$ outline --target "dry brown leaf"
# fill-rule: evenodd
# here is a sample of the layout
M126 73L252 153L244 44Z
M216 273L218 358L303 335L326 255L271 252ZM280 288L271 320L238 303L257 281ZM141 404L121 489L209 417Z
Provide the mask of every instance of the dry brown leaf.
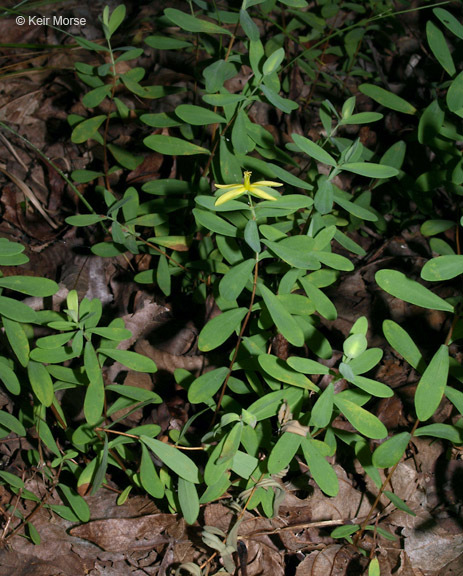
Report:
M348 574L361 574L362 570L361 566L365 563L365 559L360 559L356 553L353 547L340 544L333 544L326 547L324 550L311 552L298 566L296 572L296 576L345 576ZM353 569L354 562L359 569Z
M90 541L106 551L121 552L133 550L149 550L156 546L166 544L170 541L170 537L166 532L172 525L177 523L176 517L170 514L154 514L135 518L110 518L102 520L95 520L71 529L70 532L72 536L81 538Z

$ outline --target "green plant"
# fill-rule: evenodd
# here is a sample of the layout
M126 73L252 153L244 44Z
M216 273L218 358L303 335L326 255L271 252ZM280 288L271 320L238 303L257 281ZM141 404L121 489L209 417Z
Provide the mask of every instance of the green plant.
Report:
M103 149L102 169L74 171L71 176L76 184L99 182L95 187L102 208L66 218L67 225L88 227L99 224L111 237L92 246L93 254L104 256L148 254L153 267L134 276L138 283L155 284L167 296L184 290L200 305L212 298L220 314L203 325L197 345L204 354L220 348L229 359L198 376L179 370L174 374L177 385L184 389L193 412L182 431L169 431L169 444L159 441L160 426L149 424L129 430L113 414L163 401L156 393L113 383L104 386L102 371L105 362L118 361L134 371L155 372L153 361L116 346L130 335L119 318L100 328L102 303L68 294L64 312L33 312L23 304L0 297L0 313L7 338L19 364L27 373L34 402L17 417L0 411L0 424L6 433L26 434L25 426L36 427L40 445L29 454L32 463L42 462L42 446L55 456L47 468L50 480L61 490L66 506L54 510L69 519L89 520L89 509L74 488L99 490L109 466L119 470L125 479L119 502L133 489L142 489L194 524L202 506L228 494L248 510L259 508L269 517L277 513L284 492L278 479L299 474L298 459L306 462L312 479L328 497L338 494L338 478L326 458L342 450L357 458L378 489L378 500L384 493L397 508L413 513L387 486L412 437L422 435L463 443L461 424L419 424L432 418L444 394L463 413L463 393L447 383L449 375L461 382L461 372L449 356L449 344L461 336L460 301L444 299L397 270L379 270L375 282L393 296L421 307L451 313L454 319L447 338L428 363L408 333L389 319L382 326L387 342L422 375L414 400L417 419L411 430L398 432L372 451L369 440L385 440L389 432L371 408L376 399L394 395L388 386L367 376L382 360L383 350L367 346L368 319L358 317L343 343L341 360L328 369L325 361L333 357L332 345L320 328L320 319L336 320L337 310L324 290L335 284L340 274L353 271L366 251L348 234L369 225L384 233L386 225L372 198L397 178L406 178L406 144L400 140L378 154L347 134L346 127L382 121L382 113L356 111L357 99L345 88L349 75L375 80L355 63L365 34L373 32L380 13L346 22L336 33L327 25L336 4L320 2L320 14L302 11L304 0L244 1L239 11L220 10L198 1L198 14L167 8L159 25L178 28L175 38L167 34L146 37L147 45L157 50L184 50L194 57L194 88L190 93L177 88L144 85L145 70L135 66L119 73L118 64L136 60L144 49L131 47L113 48L114 37L124 21L125 7L102 11L105 46L76 37L79 46L101 57L101 65L76 64L77 75L91 89L82 98L90 117L70 116L73 143ZM463 28L444 8L434 8L440 25L429 22L427 32L431 52L453 80L435 87L448 95L432 102L420 116L417 129L418 143L433 150L437 169L418 176L408 195L420 206L423 233L431 237L431 248L442 255L431 259L422 269L423 280L443 282L461 275L463 257L437 235L460 224L442 216L429 198L419 195L445 186L451 207L457 206L463 180L457 118L462 116L461 80L439 25L462 40ZM296 132L283 144L253 116L267 107L285 120L310 101L297 103L291 96L290 73L304 73L306 80L334 81L322 68L322 56L331 53L343 58L342 104L325 99L317 109L325 137L317 142ZM134 120L143 131L156 130L142 140L146 148L176 159L176 178L147 182L140 189L111 184L111 177L121 169L134 170L142 160L143 147L133 153L111 143L112 125ZM385 108L415 117L418 109L399 96L366 81L358 90ZM58 286L41 278L28 285L19 277L0 279L0 286L41 297L54 293ZM83 415L75 428L58 401L59 391L81 391ZM382 527L369 525L370 517L361 524L338 527L331 535L360 543L365 530L391 537ZM148 113L130 104L176 94L183 99L171 112ZM13 396L21 390L9 358L2 359L0 377ZM237 534L221 543L218 534L204 536L231 562ZM2 257L12 264L21 264L21 246L1 243ZM33 322L58 332L38 339L31 351ZM25 498L25 486L9 473L0 472L1 479ZM242 74L243 67L250 71L240 91L227 89ZM349 190L340 188L337 176L348 173L355 183ZM263 37L261 22L273 27L273 34ZM340 418L351 424L350 433L335 424ZM314 381L323 375L329 383L322 388ZM364 5L354 4L354 13L365 14ZM192 425L206 421L212 422L207 430ZM382 482L379 469L389 468L387 479ZM379 573L376 560L372 559L370 573ZM97 113L104 101L108 112ZM115 95L124 90L132 99ZM297 35L309 26L306 38ZM59 480L62 473L74 483ZM371 1L369 9L383 8ZM251 171L259 180L251 184ZM282 194L272 188L284 186Z

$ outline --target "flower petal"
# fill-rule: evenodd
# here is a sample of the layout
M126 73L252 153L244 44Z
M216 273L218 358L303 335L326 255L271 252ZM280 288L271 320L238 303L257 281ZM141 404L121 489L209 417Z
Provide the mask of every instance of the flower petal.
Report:
M252 184L254 186L259 186L278 187L283 186L283 184L281 183L276 182L272 181L259 181Z
M260 188L254 184L255 185L251 185L248 189L248 192L254 196L261 198L265 200L271 200L273 201L277 199L261 188Z
M232 189L228 191L217 199L214 206L218 206L223 204L228 201L238 197L247 191L243 185L239 185L241 186L236 186Z
M218 189L229 189L241 187L243 186L242 184L238 184L234 183L236 184L231 184L223 185L215 184L215 187Z

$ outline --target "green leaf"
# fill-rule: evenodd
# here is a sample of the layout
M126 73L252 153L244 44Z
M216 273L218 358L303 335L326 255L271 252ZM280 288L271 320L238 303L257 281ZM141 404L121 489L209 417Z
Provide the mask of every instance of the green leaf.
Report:
M297 434L289 432L284 432L277 441L271 452L267 462L268 473L272 475L274 474L278 474L290 464L299 448L303 437Z
M440 423L434 423L429 425L419 427L415 432L413 436L428 436L438 438L446 439L455 444L463 444L463 432L461 429L451 425Z
M249 247L256 253L260 253L261 249L259 233L256 221L253 219L248 221L245 227L244 234L244 238Z
M208 109L195 105L183 104L185 105L180 105L175 109L175 113L180 119L189 124L197 126L221 123L226 123L226 119L218 114Z
M220 466L224 463L231 463L237 452L241 442L242 433L243 429L243 423L240 421L234 425L225 437L220 453L220 457L216 460L216 464Z
M439 135L445 118L445 112L440 108L438 100L434 100L424 111L420 119L418 129L418 141L423 144L432 146L436 137Z
M108 27L110 38L119 27L123 21L125 17L126 13L126 9L125 5L121 4L115 8L110 17L108 22L105 22Z
M350 524L352 525L348 525L340 526L336 528L331 532L330 536L333 538L347 538L359 530L360 526L361 525L355 524Z
M90 139L95 139L98 134L98 130L103 123L106 119L106 115L99 115L94 117L90 118L79 123L73 130L71 137L72 142L78 144L83 143Z
M459 38L463 40L463 26L458 19L445 9L441 8L434 8L433 12L438 19L455 35Z
M145 402L149 401L153 403L161 403L162 401L159 395L152 391L144 388L134 386L130 386L121 384L111 384L105 387L105 391L111 391L115 392L120 395L140 402Z
M48 372L43 364L32 361L28 363L27 369L29 378L32 388L40 403L47 407L52 405L54 397L54 392L52 380Z
M201 375L193 382L188 390L188 397L189 401L195 404L203 402L209 405L213 403L213 397L222 385L228 373L228 367L221 367Z
M450 76L454 75L456 71L452 56L449 49L443 32L429 19L426 24L426 34L429 46L434 55L440 64Z
M318 387L309 379L299 372L291 368L285 361L270 354L262 354L258 356L258 361L263 370L271 376L280 382L282 382L301 388L318 391Z
M361 376L356 376L351 380L356 386L365 391L369 394L382 398L387 398L393 396L393 390L388 386L375 380Z
M418 419L424 421L430 418L436 411L443 397L447 382L449 367L449 359L448 346L442 344L434 356L423 374L418 384L415 395L415 407Z
M0 278L0 287L10 289L25 294L41 298L54 295L59 289L59 287L57 283L49 279L45 278L30 276L12 276Z
M20 394L21 388L19 381L16 375L11 368L2 362L0 362L0 379L11 394L16 395Z
M24 367L26 367L29 361L30 350L29 341L21 324L4 317L3 316L2 321L8 341L20 363Z
M322 491L329 496L335 497L339 491L339 484L336 474L333 469L319 450L319 442L312 439L302 438L301 446L308 466L311 474L313 478Z
M360 113L354 114L349 117L345 119L343 118L339 124L342 125L356 125L370 123L378 121L383 118L383 114L375 112L364 112Z
M463 274L463 255L444 255L432 259L425 263L421 271L421 276L424 280L431 281L442 281L451 279Z
M171 445L149 437L144 435L143 434L140 438L143 443L168 467L182 478L195 484L199 482L199 472L197 467L192 460L179 450Z
M140 474L140 481L143 487L153 498L160 499L164 497L164 487L160 479L150 455L145 445L141 443L142 452L139 476Z
M423 357L420 351L406 331L398 324L390 320L385 320L383 324L383 333L390 346L396 350L411 366L420 372L424 371L420 367L423 361Z
M260 87L264 95L269 101L272 104L277 108L284 112L284 113L289 114L293 111L299 108L299 105L295 102L289 99L282 98L279 94L273 91L273 90L262 84Z
M156 364L150 358L132 351L114 349L104 348L99 348L97 352L122 364L131 370L137 371L138 372L153 373L157 371Z
M109 150L118 164L124 168L131 170L135 170L143 161L143 156L136 156L129 151L121 147L114 144L109 143L107 146Z
M380 420L375 416L353 402L342 397L338 393L334 397L334 403L347 419L359 432L372 439L381 439L387 436L387 430Z
M356 358L352 359L349 364L354 374L359 375L369 371L377 365L380 361L383 355L383 351L379 348L374 348L367 350Z
M79 215L68 217L65 220L66 223L72 226L84 226L82 227L90 226L96 223L106 220L105 216L94 214L82 214L84 215Z
M238 332L241 326L241 322L247 312L247 308L239 308L226 311L209 321L200 332L198 340L198 346L201 351L208 352L216 348L225 342L230 337L233 332Z
M235 104L242 101L246 99L244 95L238 94L220 93L222 94L206 94L202 97L205 102L210 105L219 107L223 107Z
M388 178L396 176L400 173L397 169L390 166L385 166L381 164L370 163L360 162L354 163L348 163L340 165L339 168L362 176L373 178Z
M174 8L167 8L163 11L167 18L182 29L189 32L211 34L223 34L232 35L230 31L211 22L197 18Z
M86 392L84 402L84 412L87 422L92 425L97 423L100 418L103 411L104 403L104 386L101 369L95 350L91 342L87 341L84 350L84 366L89 382Z
M268 393L261 397L248 407L247 411L253 415L256 419L258 421L264 420L276 415L284 400L290 407L300 401L304 392L299 388L287 388Z
M58 487L64 499L69 505L81 522L88 522L90 519L90 510L85 500L74 490L65 484L59 483Z
M434 310L439 310L449 312L454 312L454 307L422 285L411 279L401 272L394 270L381 270L376 273L375 278L378 285L384 290L395 297L415 305Z
M0 315L18 322L31 323L36 323L38 318L36 312L23 303L2 295L0 298Z
M367 340L364 334L360 333L353 333L344 341L343 346L343 350L345 355L349 358L354 359L362 354L366 351L368 344Z
M407 432L402 432L391 437L382 444L374 451L372 461L374 466L378 468L390 468L396 465L402 457L408 445L411 438L411 434Z
M5 471L0 471L0 478L2 478L4 482L13 487L21 490L25 489L25 485L22 479L15 475L9 472Z
M159 287L166 296L170 296L171 290L171 276L167 259L164 255L160 255L158 265L156 273L156 280Z
M330 382L315 403L312 410L310 424L319 428L323 428L328 425L332 417L334 400L334 387L332 382Z
M304 345L304 335L300 327L291 315L285 308L274 294L264 285L260 283L259 289L269 313L277 328L288 341L295 346L300 347Z
M380 576L380 567L378 559L375 556L370 562L368 569L368 576Z
M319 251L314 253L313 256L317 259L323 264L332 268L336 270L345 271L350 271L354 270L354 264L348 259L340 255L335 253Z
M240 11L240 23L242 28L246 35L251 41L255 41L259 40L260 34L258 26L256 24L245 9L241 8Z
M251 278L251 274L255 264L255 259L249 259L230 268L228 272L223 277L219 285L219 291L221 296L227 300L232 301L236 300L243 290L247 283Z
M415 114L417 109L402 98L378 86L370 84L362 84L357 88L364 94L380 104L390 109L407 114Z
M285 51L283 47L281 47L273 52L266 60L263 65L263 75L266 76L271 74L277 71L283 60L285 56Z
M219 216L201 209L195 208L193 210L193 214L198 224L211 231L226 236L235 237L238 235L237 228Z
M337 311L334 305L330 299L317 287L309 280L309 277L304 277L299 279L300 284L315 307L318 313L329 321L334 321L337 317Z
M463 414L463 392L454 388L446 386L445 390L445 394L452 404L456 407L460 414Z
M448 230L455 226L455 222L450 220L432 219L434 220L428 220L423 223L420 228L420 232L425 236L433 236L439 234Z
M182 139L174 137L159 134L157 135L150 135L143 140L144 144L149 148L164 155L172 155L179 156L183 155L210 154L210 151L204 148Z
M90 328L86 333L96 334L102 337L107 339L116 341L120 341L131 338L132 334L131 331L124 328L110 327L97 327L95 328Z
M85 107L90 108L94 108L100 105L104 98L111 95L111 84L100 86L86 93L82 99L82 103Z
M280 258L293 267L308 270L315 270L321 267L318 260L318 254L313 253L313 239L307 236L299 235L284 238L278 242L274 242L270 240L263 240L263 243Z
M26 436L26 430L21 422L14 416L10 414L2 409L0 412L0 427L10 431L20 436ZM4 381L3 374L5 366L0 365L0 378Z
M181 511L186 523L191 525L195 523L199 515L200 509L199 500L196 487L193 483L186 480L181 477L178 480L178 497Z
M81 46L87 50L94 51L102 51L109 52L108 48L107 47L90 41L84 38L73 36L74 40Z
M318 161L333 167L336 167L337 164L334 158L327 152L317 144L306 138L298 134L294 133L291 135L295 143L304 153Z
M300 372L307 374L329 374L329 368L320 363L310 359L302 358L295 356L291 356L287 361L290 366L294 369Z
M163 36L152 35L145 38L144 42L149 45L149 46L158 50L175 50L192 47L193 45L192 43L181 39Z

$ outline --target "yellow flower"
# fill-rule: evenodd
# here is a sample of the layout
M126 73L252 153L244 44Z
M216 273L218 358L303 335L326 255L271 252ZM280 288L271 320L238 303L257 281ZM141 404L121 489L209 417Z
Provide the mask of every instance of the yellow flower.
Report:
M259 181L251 184L250 179L251 175L251 171L244 171L244 180L243 184L215 185L218 189L228 190L216 200L215 205L218 206L230 200L237 198L247 192L252 195L266 200L276 200L276 198L269 194L263 187L278 187L283 185L283 184L271 181Z

